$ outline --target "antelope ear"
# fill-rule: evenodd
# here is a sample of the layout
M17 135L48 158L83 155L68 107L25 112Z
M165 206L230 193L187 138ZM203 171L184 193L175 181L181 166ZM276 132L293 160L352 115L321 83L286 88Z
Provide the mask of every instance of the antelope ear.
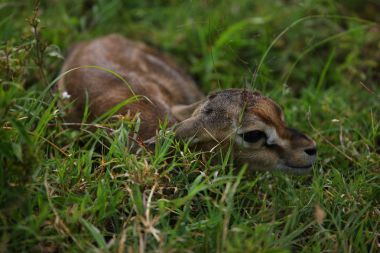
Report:
M190 105L174 105L171 109L172 114L173 114L178 121L183 121L190 118L194 112L202 102L203 101L199 101Z
M175 133L175 137L178 139L188 139L195 138L191 141L197 142L197 140L200 136L202 131L200 122L200 118L199 116L195 116L184 120L180 122L176 125L174 129Z

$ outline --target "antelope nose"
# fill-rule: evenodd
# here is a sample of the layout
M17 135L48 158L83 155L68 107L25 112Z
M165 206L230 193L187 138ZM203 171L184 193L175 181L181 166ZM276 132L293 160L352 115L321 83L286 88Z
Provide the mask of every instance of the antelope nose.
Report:
M317 149L315 148L307 148L309 149L305 149L304 152L310 156L312 156L316 154L317 153Z

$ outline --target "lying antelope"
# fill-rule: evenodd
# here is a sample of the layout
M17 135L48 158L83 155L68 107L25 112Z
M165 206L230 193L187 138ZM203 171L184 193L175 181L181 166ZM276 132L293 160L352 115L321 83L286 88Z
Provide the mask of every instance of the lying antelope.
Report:
M155 136L159 123L167 120L174 129L177 138L190 140L198 149L209 150L218 145L224 150L232 144L234 161L239 165L247 164L250 169L261 170L278 170L296 173L304 173L310 170L316 158L316 144L312 139L296 130L286 127L282 110L275 102L255 91L250 91L242 89L229 89L213 93L206 97L202 94L193 81L168 57L141 43L131 41L119 35L110 35L94 40L80 43L75 46L64 63L62 72L85 65L94 65L109 69L119 74L126 82L109 72L91 68L81 68L63 76L58 84L58 91L66 96L72 102L72 106L66 113L66 121L73 122L81 122L87 102L89 113L89 120L94 119L135 94L141 95L147 98L126 105L119 110L117 114L140 114L141 123L139 135L142 139L147 140Z

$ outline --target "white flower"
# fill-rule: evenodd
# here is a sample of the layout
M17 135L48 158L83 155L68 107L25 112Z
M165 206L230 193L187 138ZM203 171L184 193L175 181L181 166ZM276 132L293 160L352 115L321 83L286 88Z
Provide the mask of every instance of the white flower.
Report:
M63 91L61 95L62 98L65 99L69 99L71 96L67 91Z

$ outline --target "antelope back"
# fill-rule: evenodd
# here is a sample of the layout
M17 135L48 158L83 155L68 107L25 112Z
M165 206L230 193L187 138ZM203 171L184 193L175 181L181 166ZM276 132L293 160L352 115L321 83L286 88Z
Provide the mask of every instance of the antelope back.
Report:
M170 58L141 43L131 41L119 35L115 34L78 44L70 52L63 66L62 73L75 69L69 73L65 74L58 83L58 89L63 98L73 104L66 113L66 121L75 122L81 122L86 105L88 105L90 115L89 120L96 118L109 110L118 104L135 95L144 97L138 101L124 106L118 113L123 114L130 113L134 115L139 113L143 126L140 131L140 136L145 139L154 136L159 123L167 118L170 124L176 121L171 114L171 106L178 104L188 105L203 98L202 94L194 83ZM107 70L117 73L127 82L124 82L116 75ZM103 69L91 67L85 66L98 66Z

